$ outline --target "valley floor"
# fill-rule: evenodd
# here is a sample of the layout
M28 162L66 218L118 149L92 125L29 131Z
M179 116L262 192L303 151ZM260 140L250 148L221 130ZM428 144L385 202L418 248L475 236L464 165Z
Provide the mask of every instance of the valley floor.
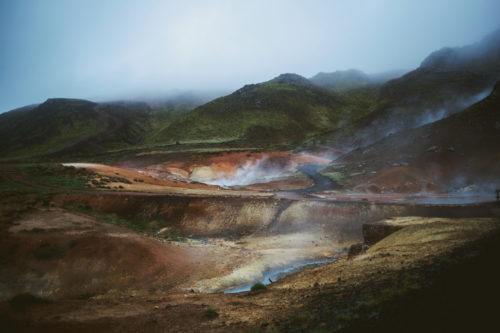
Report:
M463 328L483 327L493 321L486 304L497 296L495 257L500 238L500 225L495 205L484 206L493 216L478 218L394 218L372 226L376 230L389 224L397 227L394 232L357 254L351 247L349 256L342 255L334 262L292 274L269 285L266 290L234 294L212 293L206 291L219 290L228 277L237 272L248 274L275 259L285 260L287 250L309 256L343 253L354 240L342 245L318 234L300 237L301 245L297 245L298 235L286 234L263 237L214 238L203 241L159 241L112 224L100 222L95 216L32 203L40 207L17 212L3 206L3 214L10 217L2 225L2 293L11 293L0 305L2 326L9 331L85 332L96 331L118 332L159 331L199 332L212 331L343 331L390 328L399 331L441 331L442 327ZM467 313L466 317L454 315Z
M309 178L300 172L302 165L316 165L329 162L313 157L285 153L265 158L239 153L231 158L215 156L204 166L188 160L167 164L130 165L68 164L62 166L51 164L3 165L0 201L0 325L9 332L224 332L247 331L334 332L380 331L431 332L480 330L495 322L489 303L499 297L495 264L500 242L500 207L488 197L425 193L357 193L344 189L328 188L312 191L324 177ZM225 290L260 280L268 272L315 260L327 260L325 264L303 268L269 284L261 290L224 294ZM248 165L239 161L244 157L252 161L252 183L240 185L217 185L218 181L240 176ZM273 158L273 169L265 162Z

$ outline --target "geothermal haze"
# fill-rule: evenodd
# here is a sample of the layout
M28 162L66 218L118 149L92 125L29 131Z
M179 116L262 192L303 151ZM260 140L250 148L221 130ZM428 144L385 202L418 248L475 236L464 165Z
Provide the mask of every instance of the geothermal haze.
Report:
M165 1L87 0L64 1L8 0L0 2L0 113L24 105L41 102L50 97L69 97L99 100L118 98L135 98L143 95L160 96L173 89L235 89L245 84L265 81L281 73L294 72L309 77L321 71L331 71L355 68L371 73L395 69L414 69L430 52L445 46L458 46L474 42L498 27L500 8L499 0L442 0L404 1L400 0L306 1Z

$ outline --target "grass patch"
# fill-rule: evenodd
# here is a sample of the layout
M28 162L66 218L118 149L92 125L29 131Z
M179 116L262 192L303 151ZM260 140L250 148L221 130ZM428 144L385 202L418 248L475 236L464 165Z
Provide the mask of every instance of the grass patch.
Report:
M45 193L46 191L36 188L23 184L12 181L8 178L4 176L0 175L0 194L8 194L19 193L17 194L26 193Z
M83 205L79 203L74 202L64 206L64 208L70 211L77 212L90 216L103 223L118 225L149 236L154 237L168 238L170 240L183 242L187 240L178 229L172 229L169 233L158 235L158 231L171 225L166 219L158 218L152 220L140 219L130 219L121 217L114 213L109 213L98 211L87 205Z
M163 154L187 153L206 154L217 153L239 151L259 151L263 149L259 148L221 148L214 147L210 148L194 148L190 149L172 150L156 150L145 152L138 153L136 156L143 156Z
M182 242L186 242L187 240L187 238L183 236L181 231L177 229L173 229L166 233L161 234L160 237L165 238L172 241Z
M85 189L94 187L97 188L109 188L109 183L118 183L131 184L131 182L124 178L120 177L104 176L90 170L83 168L76 168L72 166L66 166L56 163L41 163L37 164L21 164L16 167L30 178L39 183L45 185L57 187L61 187L71 189Z
M213 319L219 316L219 315L216 309L214 308L208 308L204 313L205 317L212 319Z
M267 290L267 286L262 283L258 282L260 283L255 283L253 286L252 284L251 291L254 291Z
M89 170L81 168L69 167L54 163L42 163L38 164L25 164L17 165L16 167L34 181L44 185L68 188L71 189L83 189L91 186L87 183L97 175L97 174Z

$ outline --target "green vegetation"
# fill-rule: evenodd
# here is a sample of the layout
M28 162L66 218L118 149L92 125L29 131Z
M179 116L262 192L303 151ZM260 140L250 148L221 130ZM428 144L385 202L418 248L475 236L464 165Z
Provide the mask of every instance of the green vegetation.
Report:
M216 140L224 142L238 141L242 144L256 144L261 147L280 142L297 143L313 135L336 126L343 117L338 111L341 103L336 95L313 85L306 79L294 74L284 74L270 81L255 85L248 85L231 94L208 103L180 117L155 136L155 142L169 143L180 142L202 142L206 140Z
M26 193L41 192L41 190L34 188L30 186L18 183L11 180L7 177L4 175L0 175L0 194Z
M255 291L266 290L267 288L267 286L262 283L258 282L260 283L255 283L253 286L252 284L251 291Z
M218 313L216 309L212 308L208 308L204 313L205 316L211 319L218 317L219 314Z
M311 82L325 88L340 92L367 86L367 85L371 84L371 80L368 75L358 70L352 69L351 70L339 71L334 72L330 73L319 73L310 79Z
M32 179L38 183L45 185L69 188L70 189L81 189L89 187L91 186L87 183L95 178L97 174L89 170L81 168L69 167L58 164L50 163L45 163L41 164L27 164L17 165L16 167L31 179Z
M186 152L198 154L208 154L228 152L247 151L261 151L261 148L221 148L213 147L211 148L194 148L190 149L170 150L156 150L145 152L138 153L136 156L143 156L163 154L185 153Z
M163 233L162 235L159 235L163 238L165 238L172 241L182 242L186 242L187 240L187 238L182 235L182 232L176 229L174 229L167 233Z
M67 100L51 99L33 109L11 112L0 115L0 149L3 158L14 156L34 156L56 151L84 137L98 133L104 129L106 123L98 112L94 108L97 104L81 100Z
M100 222L122 226L137 232L153 237L163 238L174 241L185 242L188 240L178 229L172 228L171 224L166 219L158 218L152 220L138 219L132 219L121 217L114 213L108 213L96 210L87 205L83 205L79 203L74 202L66 205L64 208L68 210L85 214L94 218ZM158 235L158 231L167 228L168 230Z
M131 184L131 182L126 179L121 177L103 176L90 170L83 168L76 168L72 166L65 166L55 163L40 163L36 164L22 164L15 166L29 178L43 185L58 187L62 187L70 189L83 189L92 187L101 188L110 188L109 183L118 183Z
M377 109L380 86L371 86L369 87L359 88L353 89L339 93L339 97L343 104L340 110L346 121L341 125L346 125L357 121L373 112Z

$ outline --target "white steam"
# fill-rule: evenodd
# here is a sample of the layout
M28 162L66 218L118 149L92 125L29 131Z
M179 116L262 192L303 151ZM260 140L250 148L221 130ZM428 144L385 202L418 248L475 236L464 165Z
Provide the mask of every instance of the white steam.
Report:
M191 180L200 182L211 185L216 185L225 188L236 186L243 186L258 183L268 182L282 174L284 170L281 168L274 167L268 162L266 157L254 161L250 160L238 168L235 172L227 171L217 171L217 169L208 166L195 168L192 173Z
M500 182L495 176L489 177L483 177L483 179L473 179L476 177L469 177L465 174L461 174L454 177L449 183L449 192L464 195L478 195L489 196L493 200L496 194L496 190L500 189Z
M394 110L395 112L388 117L384 117L376 119L368 126L357 131L353 137L349 138L343 147L347 152L361 147L365 147L381 140L389 136L406 130L420 127L446 118L454 114L465 110L466 108L488 96L492 90L491 88L474 95L457 99L445 105L435 109L426 109L417 115L413 115L404 108L398 108Z
M438 121L446 117L447 113L446 109L431 110L427 109L420 115L415 119L415 126L413 127L418 127L431 123Z
M475 103L485 98L491 93L491 88L482 92L472 96L466 98L460 99L449 106L435 110L427 109L423 113L416 117L414 123L413 128L419 127L424 125L438 121L444 118L448 117L453 114L461 111Z

